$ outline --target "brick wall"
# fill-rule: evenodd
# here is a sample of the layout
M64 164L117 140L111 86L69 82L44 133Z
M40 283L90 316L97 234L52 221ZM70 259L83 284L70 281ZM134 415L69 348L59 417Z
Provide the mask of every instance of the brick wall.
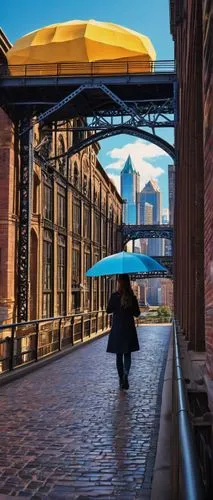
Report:
M213 64L213 6L211 0L205 0L203 3L203 88L204 110L204 206L205 222L204 226L205 248L205 329L207 357L207 368L208 374L213 380L213 76L212 72Z
M175 34L175 48L177 64L177 70L179 85L179 120L176 131L176 143L177 157L176 180L175 226L176 238L175 258L176 262L175 289L175 306L176 316L189 343L191 349L204 350L204 277L203 212L203 108L202 85L202 3L198 0L185 0L177 14Z
M15 208L16 198L14 197L15 185L15 180L14 176L15 172L14 163L14 128L11 121L4 111L0 109L0 195L0 280L0 322L13 320L14 304L15 272L14 274L15 262L16 234L16 225Z

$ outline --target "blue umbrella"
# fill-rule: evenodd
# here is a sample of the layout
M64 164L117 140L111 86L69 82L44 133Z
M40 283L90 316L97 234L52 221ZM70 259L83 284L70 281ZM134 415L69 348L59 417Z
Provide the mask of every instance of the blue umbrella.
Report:
M168 273L167 269L160 264L154 259L146 255L142 254L134 253L129 253L124 251L119 253L108 256L102 259L92 266L85 274L89 277L93 277L113 275L120 274L137 274L161 272Z

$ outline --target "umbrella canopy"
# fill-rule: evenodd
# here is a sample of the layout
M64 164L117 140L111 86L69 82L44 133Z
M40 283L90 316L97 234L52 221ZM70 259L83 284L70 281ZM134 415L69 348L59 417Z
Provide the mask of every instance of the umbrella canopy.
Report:
M76 62L80 63L100 61L138 60L154 61L156 57L154 48L148 37L139 33L116 24L91 20L84 21L80 20L67 21L69 22L55 24L44 27L27 34L16 41L14 45L6 54L9 65L26 64L35 64L65 62Z
M86 274L89 277L93 277L113 275L120 274L138 274L154 272L161 272L168 273L167 269L160 264L154 259L144 254L130 253L124 251L119 253L106 257L98 262L87 271Z

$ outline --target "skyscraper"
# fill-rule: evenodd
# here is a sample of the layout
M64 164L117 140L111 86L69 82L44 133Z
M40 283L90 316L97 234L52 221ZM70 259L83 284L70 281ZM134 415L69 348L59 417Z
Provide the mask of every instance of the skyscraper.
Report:
M159 187L156 181L152 179L147 183L143 189L140 194L140 224L147 224L147 217L146 219L147 212L146 208L147 204L152 205L152 224L161 224L162 200L162 195L160 191ZM153 256L162 255L162 248L161 241L157 239L149 239L148 246L148 255Z
M143 205L143 207L140 206L140 223L142 223L141 220L143 220L143 222L145 225L149 225L153 224L153 205L147 202L146 201ZM144 238L140 240L141 253L147 254L148 252L148 239L144 239Z
M174 223L174 212L175 192L175 165L168 165L168 180L169 200L169 224L173 225Z
M144 215L144 205L146 202L152 205L153 205L153 224L159 224L161 223L162 201L162 195L160 191L160 189L157 183L158 182L153 179L151 179L145 186L141 192L140 195L140 223L143 224L145 223L143 213Z
M138 223L139 211L139 203L140 181L140 175L135 169L132 162L130 155L129 155L121 172L121 196L125 202L124 219L124 223L129 224L134 224Z

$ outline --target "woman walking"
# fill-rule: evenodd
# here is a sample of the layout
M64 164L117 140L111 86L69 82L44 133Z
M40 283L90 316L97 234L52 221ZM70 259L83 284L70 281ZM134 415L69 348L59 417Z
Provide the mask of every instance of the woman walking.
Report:
M107 352L114 353L116 354L116 364L120 382L120 389L128 389L129 387L128 377L131 364L131 352L139 350L139 344L134 320L134 316L137 317L140 315L140 311L137 299L131 288L129 276L126 274L118 276L118 282L117 291L111 295L107 309L108 314L113 313L113 319L112 326L108 341Z

